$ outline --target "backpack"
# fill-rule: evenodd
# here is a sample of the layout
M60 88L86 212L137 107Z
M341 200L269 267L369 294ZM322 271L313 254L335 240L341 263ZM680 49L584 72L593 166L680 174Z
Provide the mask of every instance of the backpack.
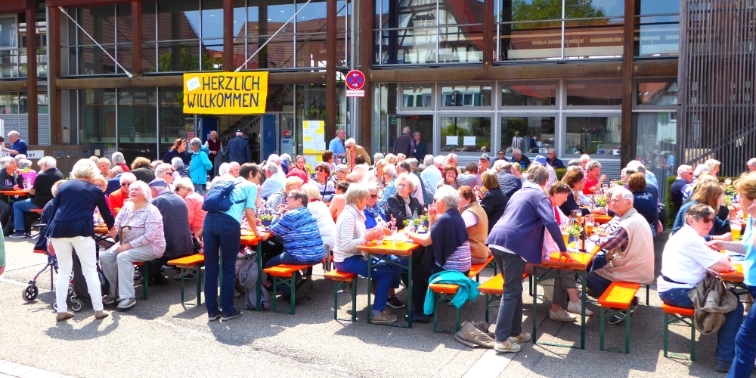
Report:
M228 211L233 204L244 203L243 199L236 202L231 201L230 196L236 184L234 181L219 181L214 184L207 194L201 209L208 212L223 212Z
M257 297L256 288L257 284L258 272L257 254L251 254L243 258L243 263L239 272L239 282L245 289L246 305L248 309L256 309ZM261 308L269 311L271 307L271 300L269 292L264 287L260 289L262 294L261 303ZM264 272L261 282L265 282L267 278Z

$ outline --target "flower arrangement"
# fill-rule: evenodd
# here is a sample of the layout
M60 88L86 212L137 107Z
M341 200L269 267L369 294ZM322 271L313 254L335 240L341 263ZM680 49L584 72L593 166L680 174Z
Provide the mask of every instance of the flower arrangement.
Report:
M567 228L568 234L572 237L578 237L580 234L581 230L581 226L579 224L576 224L572 225Z
M605 196L601 196L596 199L596 204L601 207L605 207L607 204L607 200Z

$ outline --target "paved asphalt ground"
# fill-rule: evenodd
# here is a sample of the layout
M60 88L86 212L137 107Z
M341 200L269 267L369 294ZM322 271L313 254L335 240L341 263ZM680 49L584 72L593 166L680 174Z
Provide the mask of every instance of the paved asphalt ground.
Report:
M355 324L332 319L332 283L316 275L311 298L298 304L296 315L246 311L241 318L226 322L208 322L204 307L181 306L179 296L179 283L174 281L169 286L151 287L149 301L138 300L136 306L127 312L111 312L111 317L97 322L89 305L71 321L56 324L50 304L55 296L50 290L49 275L43 275L39 281L40 295L36 302L26 303L22 298L22 289L46 261L44 256L33 254L31 241L6 239L7 268L0 282L0 376L47 376L54 374L82 377L288 376L324 377L343 376L368 377L554 377L708 377L725 376L714 371L716 335L698 336L695 362L663 358L663 317L658 296L652 291L650 307L640 306L632 321L631 354L599 351L599 313L595 305L589 305L597 314L587 321L586 350L528 344L516 355L497 355L492 350L472 349L456 342L451 335L432 333L432 325L417 324L412 330L366 324L366 294L358 297L358 320ZM579 325L561 324L547 319L548 305L539 304L539 341L579 343ZM674 325L670 339L672 352L688 353L689 328ZM483 296L463 308L462 319L484 320ZM607 325L607 345L622 346L624 327ZM525 328L529 333L533 322L530 296L525 295ZM440 311L444 326L453 327L453 309L443 305ZM664 240L664 233L657 242L657 273ZM340 314L344 317L349 306L344 295ZM3 371L8 364L21 364L21 369ZM488 268L481 277L482 282L493 274ZM187 291L188 303L194 299L193 288ZM360 281L358 292L365 293L365 281ZM398 296L404 301L407 295L403 289ZM24 369L39 369L24 375ZM241 298L236 301L237 306L244 306ZM404 309L391 311L404 315Z

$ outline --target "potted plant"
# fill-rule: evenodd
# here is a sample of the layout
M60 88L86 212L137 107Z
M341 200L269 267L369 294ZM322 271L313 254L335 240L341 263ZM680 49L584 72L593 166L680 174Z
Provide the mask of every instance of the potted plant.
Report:
M423 226L427 227L425 228L429 227L429 216L427 215L421 215L420 218L422 221Z
M570 244L577 241L581 231L581 228L579 224L574 224L568 227L569 240L568 243Z
M269 214L263 214L259 216L259 218L261 221L263 226L268 227L270 226L273 219L273 215Z

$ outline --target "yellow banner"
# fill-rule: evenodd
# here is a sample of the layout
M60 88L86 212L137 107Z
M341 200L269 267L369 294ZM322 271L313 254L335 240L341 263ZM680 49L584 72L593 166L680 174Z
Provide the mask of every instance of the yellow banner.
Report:
M187 73L183 74L184 86L183 113L188 114L233 115L261 114L265 113L268 87L268 72L213 72L211 73Z

